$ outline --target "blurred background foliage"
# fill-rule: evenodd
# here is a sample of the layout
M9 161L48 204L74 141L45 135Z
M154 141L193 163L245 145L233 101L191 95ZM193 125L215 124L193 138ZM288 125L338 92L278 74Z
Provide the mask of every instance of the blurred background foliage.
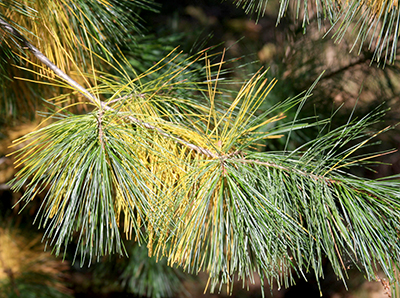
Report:
M355 37L349 30L340 43L336 43L328 21L322 22L312 15L305 31L302 20L295 19L296 10L291 7L276 27L279 4L278 0L270 0L261 17L250 16L230 1L208 0L144 1L74 1L48 1L52 6L41 8L42 1L0 1L0 15L32 31L24 34L62 69L79 79L78 68L91 72L91 57L85 49L90 48L107 58L122 52L138 73L145 71L177 46L189 55L214 45L216 51L227 49L226 55L229 67L224 75L242 81L247 79L261 67L270 68L267 76L279 79L262 109L266 109L282 99L295 96L308 88L323 73L313 94L302 110L303 115L324 119L336 112L333 127L346 123L350 114L363 115L380 105L390 109L385 116L385 125L399 122L400 66L398 61L384 65L374 62L374 52L364 45L351 51ZM52 76L34 67L35 73L23 71L27 67L26 56L15 48L15 40L2 36L0 46L0 85L2 99L0 103L0 155L1 224L0 229L0 297L225 297L224 294L203 294L207 275L190 276L179 270L167 266L166 262L147 257L147 248L125 243L130 258L105 257L88 268L73 264L74 248L69 248L64 261L42 251L40 232L29 227L32 217L40 207L39 199L22 211L20 206L11 209L24 192L11 193L7 184L14 174L12 157L8 157L10 141L29 132L37 125L35 113L39 106L47 105L51 110L52 104L41 100L58 94L59 90L15 79L22 76L30 78ZM337 279L328 265L324 264L325 278L321 283L323 297L387 297L385 282L366 282L359 272L350 268L349 291ZM320 297L317 285L310 274L308 282L299 279L297 285L285 290L272 290L273 297ZM364 177L376 178L400 173L400 153L394 153L381 159L385 164L369 169L358 169ZM381 149L399 148L400 136L397 128L379 137ZM314 128L296 134L289 145L293 149L305 141L313 139L318 133ZM261 297L261 289L256 283L249 290L234 286L233 297ZM286 143L279 139L268 143L264 150L282 150ZM25 3L37 6L35 10L29 11L14 9ZM107 70L107 63L96 61L97 70ZM60 35L71 39L57 39L59 29L70 33ZM76 65L71 64L65 57L71 57ZM98 40L104 47L96 48ZM74 101L83 100L76 94ZM81 26L91 29L88 34ZM47 40L54 40L50 47ZM108 7L103 10L96 6ZM61 89L67 86L60 84Z

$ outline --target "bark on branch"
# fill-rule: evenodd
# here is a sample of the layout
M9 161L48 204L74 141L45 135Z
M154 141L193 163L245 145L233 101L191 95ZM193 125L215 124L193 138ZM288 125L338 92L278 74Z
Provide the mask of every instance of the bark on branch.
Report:
M2 28L16 38L23 46L23 48L26 48L44 64L50 68L55 74L61 78L68 84L72 87L76 89L94 104L98 106L101 102L97 99L89 92L83 87L70 77L66 74L53 63L42 53L34 46L17 30L10 24L0 17L0 27Z

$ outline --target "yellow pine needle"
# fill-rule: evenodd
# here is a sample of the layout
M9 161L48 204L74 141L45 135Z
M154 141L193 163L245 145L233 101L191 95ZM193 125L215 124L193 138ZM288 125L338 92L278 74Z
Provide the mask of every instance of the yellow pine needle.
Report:
M248 94L250 89L252 89L256 82L255 78L256 79L260 71L260 70L253 75L251 79L244 84L241 88L238 94L235 99L225 113L221 118L219 122L216 126L218 127L222 121L225 121L225 125L221 134L223 136L225 136L228 132L231 126L231 122L230 121L233 115L233 112L237 106L238 106L242 99L244 97ZM243 105L241 109L244 109Z
M36 18L32 18L9 11L8 17L25 28L30 28L34 39L38 47L44 51L46 56L55 62L62 70L66 71L66 61L64 55L61 55L57 48L41 42L53 39L60 44L64 44L69 46L69 51L74 51L75 49L71 45L75 43L68 41L75 38L72 28L64 27L69 24L68 18L66 17L65 13L60 4L53 1L46 1L46 8L41 1L34 2L24 1L20 2L26 2L27 6L32 6L36 10L37 16ZM59 29L62 33L60 39L57 33ZM47 30L42 30L44 26Z
M37 144L30 149L29 150L24 152L24 154L14 161L14 167L17 168L23 164L24 163L24 159L28 156L32 156L31 153L35 151ZM17 146L17 145L29 140L29 138L28 137L33 135L34 137L34 132L19 138L12 143L14 143L11 147ZM38 138L34 140L31 140L29 145L31 145L31 146L35 143L39 143L40 140L42 140ZM12 155L18 152L17 150L17 152L11 153L7 155L7 157ZM23 149L19 150L19 151L23 151L21 150Z
M178 53L173 57L172 57L170 61L165 63L166 64L161 65L164 60L165 60L174 53L175 53L178 48L179 47L177 47L172 50L164 57L160 60L154 65L148 69L145 73L140 74L138 77L138 79L140 79L144 77L154 73L160 70L180 56L183 52L184 51L181 51Z
M272 117L259 124L252 127L244 131L243 130L243 134L245 134L253 131L259 128L260 127L265 126L265 125L279 121L287 117L285 116L287 115L281 114Z
M119 56L125 64L124 68L123 66L123 70L126 74L126 78L129 78L129 75L127 73L127 69L128 69L133 73L135 77L138 77L137 71L135 69L128 60L125 56L122 51L118 45L115 45Z
M162 65L161 65L164 60L165 60L174 53L175 53L178 47L176 47L164 57L151 67L145 72L139 75L135 76L135 78L131 79L127 73L124 67L119 63L118 59L115 59L115 63L120 67L120 69L116 67L111 63L95 53L94 54L105 63L112 67L114 69L122 75L127 80L131 82L132 83L138 81L140 82L141 79L147 76L160 70L173 61L178 57L181 55L182 51L177 54L173 57L172 57L170 61ZM128 66L131 64L129 62L124 55L120 51L120 55L121 59L125 61ZM106 48L94 37L92 35L92 37L102 48L108 52ZM120 70L121 68L124 72L123 74ZM109 54L111 56L112 56L110 52Z
M105 64L109 66L113 69L117 71L121 76L127 80L131 80L127 72L117 59L113 59L113 61L111 62L95 52L91 53L101 61ZM92 38L95 43L102 48L102 50L106 52L108 56L113 57L114 55L105 47L101 41L100 41L94 36L89 32L86 33ZM86 50L89 50L86 46L81 43L80 46ZM125 57L124 56L121 51L120 53L121 57ZM114 65L113 63L118 64L119 68ZM119 47L118 50L120 51Z
M208 115L207 124L206 134L208 133L210 122L211 124L211 117L213 106L212 90L211 75L210 62L208 58L207 60L207 53L205 54L206 60L205 59L206 64L205 71L206 69L206 75L207 85L210 103L211 107L210 107Z
M63 197L63 196L67 196L70 194L63 194L65 193L65 189L64 189L60 192L59 196L56 197L52 204L54 206L50 209L50 213L49 217L51 218L58 214L59 215L58 218L57 222L59 223L62 221L65 208L66 204L67 204L67 200L64 200L64 201L61 207L60 206L61 201Z
M393 150L388 152L376 154L377 155L370 156L353 161L339 166L334 169L337 169L348 166L349 165L359 162L371 159L378 157L384 156L390 154L391 154L398 151L399 150L395 149Z
M324 177L327 175L327 174L336 169L340 167L336 167L336 166L360 148L372 139L376 137L376 136L389 129L392 126L388 126L376 133L372 136L361 143L348 153L340 160L327 171L321 176Z
M397 0L368 0L366 1L362 1L363 4L371 8L374 14L378 14L382 12L382 10L385 10L389 5L388 9L389 11L395 7L397 8L398 4Z
M15 79L28 82L33 83L44 85L52 86L53 87L70 88L71 87L67 84L62 84L62 82L59 83L61 84L56 84L52 82L45 82L45 81L29 79L21 77L14 77L14 79Z
M267 81L267 79L264 80L260 85L257 91L253 94L253 89L254 91L255 86L259 79L263 74L260 74L254 83L249 91L249 95L253 95L251 97L247 97L242 106L241 109L243 116L248 115L250 115L246 118L250 119L254 114L270 91L273 87L275 85L276 81L275 79L272 80L267 87L268 88L264 88L265 85ZM259 94L261 90L264 90L262 94L260 96ZM253 101L253 98L259 98L255 101Z
M265 87L267 80L265 79L254 93L254 89L258 81L265 73L265 72L256 76L251 84L246 84L246 95L241 106L241 110L236 118L232 127L228 132L228 121L224 133L225 139L228 144L238 137L239 134L242 135L270 122L278 121L284 117L280 115L267 120L261 124L247 130L243 131L239 131L239 128L243 128L251 119L265 98L273 88L277 81L273 78L266 88ZM258 98L254 102L253 98Z
M278 139L283 137L286 135L273 135L269 136L266 136L265 139Z
M87 86L91 86L90 82L88 81L86 77L83 73L80 68L75 61L75 60L71 55L65 48L60 45L59 46L60 48L64 53L72 64L74 68L78 72L80 76ZM77 91L74 87L70 87L73 89ZM99 101L99 99L95 97L98 101Z
M22 143L27 141L27 140L32 138L36 133L39 128L46 122L53 119L51 118L56 114L64 110L77 105L84 104L88 104L90 103L78 102L77 103L73 103L66 106L62 108L56 112L52 114L53 115L47 117L43 120L34 128L32 132L17 139L12 141L12 145L9 147L14 147L19 145ZM32 145L34 141L35 140L31 140L33 141L29 144ZM14 154L12 153L8 154L10 155Z
M93 52L91 44L91 40L90 42L86 29L85 32L85 36L87 43L89 46L89 53L91 64L92 72L93 74L94 86L97 86L97 77L95 71L95 66L93 58ZM100 103L98 88L95 89L97 96L94 97L99 100L99 105L100 109L103 109L102 105ZM83 13L79 7L78 5L78 9ZM81 20L81 23L83 23L83 20ZM83 17L82 15L81 17ZM93 23L92 25L94 25ZM92 94L94 94L93 92Z
M109 101L111 101L119 97L120 94L125 91L126 93L127 87L131 85L131 87L133 83L136 79L133 80L129 81L129 82L122 86L114 93L113 94L109 99Z
M66 88L71 88L70 86L66 84L63 80L58 80L53 78L55 77L51 75L52 73L50 72L46 66L40 65L37 64L27 58L22 56L23 55L18 55L20 59L25 60L26 63L29 64L33 65L35 68L39 69L39 72L35 71L34 69L30 69L22 66L16 65L12 65L17 68L34 74L38 76L39 77L44 78L61 83L64 83ZM39 82L39 81L40 80L36 81Z
M42 121L40 123L35 129L36 130L40 127L46 122L53 119L54 115L55 115L63 111L64 110L68 109L74 106L85 104L93 104L90 102L75 102L77 103L72 103L65 106L61 108L55 112L50 116L47 117Z
M28 71L37 75L41 77L44 77L52 81L58 82L60 84L64 84L66 85L61 85L65 88L66 88L80 92L77 89L69 85L64 83L64 82L61 77L61 80L54 79L54 78L48 70L47 67L39 65L20 55L19 55L21 59L25 60L28 64L32 64L33 65L41 71L39 72L22 67L17 67L19 68ZM90 84L74 60L64 47L63 48L60 44L59 47L69 59L75 67L77 70L81 78L85 81L88 86L90 86ZM38 82L34 81L33 82L44 84L44 82L39 82L39 80L37 81ZM43 71L42 70L49 74L51 75L44 75ZM53 86L58 86L57 84L53 84ZM99 101L98 97L95 98Z
M220 61L215 80L215 84L213 87L212 84L211 69L210 60L206 58L206 63L207 83L209 91L210 109L208 121L206 134L208 132L211 120L211 115L213 118L213 122L214 124L218 123L215 108L215 97L217 90L217 85L219 80L219 76L221 71L222 66L224 62L225 53L225 49L224 49L221 57L221 61ZM218 138L218 130L216 126L213 131L217 135L214 137Z
M203 294L206 294L208 289L209 283L210 285L211 277L210 275L209 277L206 284Z
M152 95L150 96L148 100L149 100L153 97L163 88L168 85L168 83L178 76L179 75L185 70L188 68L197 61L200 57L199 55L198 57L192 60L191 62L180 69L176 71L175 71L172 73L176 72L173 76L169 77L158 89L154 91ZM160 76L159 79L161 79L165 76Z
M359 1L359 5L364 9L366 7L371 9L370 15L379 15L385 10L389 11L389 12L393 9L397 9L398 7L398 0L365 0L363 1ZM340 4L344 4L349 7L351 7L354 2L349 0L341 1L343 0L338 0L336 1Z
M59 52L56 47L53 49L55 43L56 44L60 45L63 43L60 39L59 35L55 35L47 26L44 22L43 25L46 29L52 38L55 42L54 44L47 43L43 46L40 47L44 49L44 52L48 54L49 61L53 61L56 65L60 65L58 67L63 70L67 70L68 61L66 61L62 55L61 56ZM35 24L35 31L38 32L37 24ZM68 31L66 31L67 35ZM69 44L69 42L66 43Z
M105 0L96 0L105 6L113 7L112 4Z
M265 79L263 82L260 86L256 93L258 100L254 102L252 110L254 111L253 114L254 114L264 101L270 92L274 87L278 81L277 81L274 77L264 89L264 87L268 79ZM264 91L260 94L258 94L262 91L260 90ZM264 74L266 72L265 70Z

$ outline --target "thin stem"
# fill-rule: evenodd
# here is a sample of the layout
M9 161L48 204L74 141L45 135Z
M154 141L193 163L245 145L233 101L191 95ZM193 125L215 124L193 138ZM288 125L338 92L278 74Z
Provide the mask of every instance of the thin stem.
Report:
M344 182L336 179L328 178L324 175L317 175L307 172L293 168L289 168L275 163L259 161L260 160L255 160L239 158L231 158L230 160L234 162L244 163L251 164L255 164L262 165L269 168L274 168L283 171L283 172L294 173L313 179L316 181L322 181L329 185L331 184L342 185L344 184ZM376 196L372 193L371 192L360 189L350 186L350 190L351 189L358 192L366 194L370 197L376 198Z
M170 138L183 145L197 152L212 158L217 158L220 157L209 150L198 146L186 141L183 139L170 134L155 126L146 122L140 120L132 116L128 116L127 118L132 122L141 126L147 129L156 131L160 134L166 137ZM115 111L114 109L108 106L105 102L101 102L102 108L107 111Z
M315 180L323 180L330 183L340 182L335 180L321 176L320 176L306 172L296 169L292 168L288 168L274 163L268 162L264 162L257 160L243 159L233 158L232 161L234 161L242 163L256 164L263 165L270 168L275 168L281 170L285 172L294 172L301 175L309 177Z
M91 102L97 106L105 110L112 111L116 111L107 105L107 103L103 102L96 98L87 90L66 74L53 63L42 53L35 47L21 34L10 24L0 17L0 26L5 30L10 33L14 36L23 44L24 48L26 48L34 55L44 64L50 68L53 72L61 78L68 84L79 91L81 93ZM159 128L148 123L142 121L132 116L129 116L128 119L133 122L143 127L148 129L155 130L163 136L168 137L185 146L197 152L212 158L217 158L220 157L209 150L198 146L188 142L178 137L172 135L166 132ZM110 101L113 102L124 99L124 97ZM99 123L101 123L101 119L99 119Z
M97 119L98 123L99 139L102 149L105 150L103 134L103 126L102 122L103 114L103 110L101 110Z
M89 92L83 87L70 77L66 74L53 63L42 53L35 47L20 33L10 24L0 17L0 27L15 37L23 44L23 48L26 48L44 64L50 68L53 72L65 81L72 87L76 89L87 98L91 102L97 106L99 105L100 101L97 99Z

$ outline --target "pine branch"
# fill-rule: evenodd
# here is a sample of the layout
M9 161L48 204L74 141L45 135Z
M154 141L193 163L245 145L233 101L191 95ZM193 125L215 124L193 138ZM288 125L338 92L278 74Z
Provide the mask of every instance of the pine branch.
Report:
M360 162L365 160L374 158L376 157L394 153L398 151L397 149L371 156L348 163L337 167L333 167L322 175L317 175L310 172L305 171L280 165L276 163L269 162L257 160L239 158L235 158L229 159L233 162L236 162L244 164L251 164L260 165L264 166L268 168L273 168L285 172L289 174L293 174L300 175L306 178L310 178L316 181L322 181L328 185L335 184L339 185L344 184L343 180L340 180L326 177L326 174L330 172L334 169L337 169L346 165L350 165L351 163ZM356 187L350 187L351 190L362 192L373 198L378 198L373 194L372 193Z
M0 26L6 31L13 36L17 38L20 43L22 44L24 49L27 49L44 64L48 67L57 75L68 83L72 88L76 89L94 104L97 105L99 104L97 99L84 88L80 85L77 82L67 75L53 63L42 53L34 46L20 33L13 26L7 22L0 16Z
M278 126L274 122L282 120L286 111L303 104L306 97L288 100L259 115L257 111L274 85L274 80L267 82L263 73L256 73L237 93L228 109L221 112L215 108L214 100L219 91L210 70L210 62L206 60L207 90L194 89L206 95L209 105L193 113L194 107L203 107L198 103L188 109L179 99L160 95L161 91L187 82L178 76L187 68L171 62L169 70L145 87L134 85L146 74L132 78L103 77L103 84L92 88L100 94L114 94L108 104L99 100L84 88L79 91L99 108L97 113L69 116L57 115L60 119L22 138L19 142L26 142L23 148L16 150L16 167L23 165L15 176L13 191L26 186L21 201L29 202L40 192L46 192L39 226L46 226L45 238L52 238L56 254L76 235L78 249L83 255L81 261L116 251L121 254L125 252L121 238L121 220L128 239L137 237L139 242L145 232L149 254L160 255L194 273L204 270L210 274L210 285L213 290L223 283L230 284L235 275L244 280L253 278L253 272L288 287L296 271L298 275L314 270L317 279L323 278L322 263L327 257L339 279L346 280L345 256L365 270L367 278L374 278L377 263L389 278L396 279L392 263L400 263L400 246L398 242L400 207L397 181L371 181L346 174L342 169L368 161L379 154L358 157L353 155L376 135L367 130L384 112L375 112L333 130L322 128L317 138L291 152L255 152L253 148L262 140L280 137L285 133L312 126L298 121ZM136 92L140 95L129 102L130 95L115 97ZM157 65L147 73L154 73L164 66ZM259 128L268 128L269 132L260 132ZM118 109L109 103L121 104ZM321 124L329 126L330 119ZM26 41L17 38L25 46Z
M0 26L5 30L17 38L22 44L28 50L44 64L50 68L55 74L61 78L68 84L73 88L76 89L83 95L92 103L97 106L101 106L104 110L109 111L115 112L115 110L108 106L109 103L102 102L93 95L86 89L79 84L60 69L53 63L42 53L34 46L20 33L10 24L0 17ZM187 147L197 152L213 158L217 158L217 156L209 150L195 145L188 142L180 138L167 133L161 129L154 126L148 123L142 121L132 116L128 116L127 118L136 124L148 129L154 130L166 137L170 138ZM112 102L124 99L123 98L119 98L112 101ZM101 123L101 119L97 120ZM99 126L101 128L100 123Z

